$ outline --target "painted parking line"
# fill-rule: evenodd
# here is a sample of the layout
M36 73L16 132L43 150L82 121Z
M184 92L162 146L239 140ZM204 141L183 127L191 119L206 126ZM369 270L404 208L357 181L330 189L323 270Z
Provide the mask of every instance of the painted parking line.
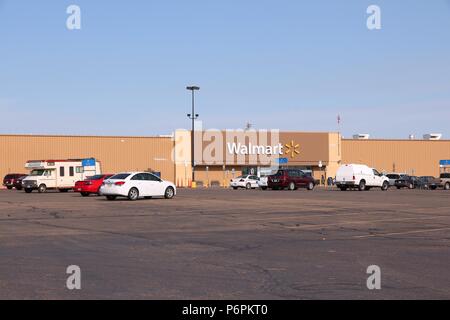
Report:
M423 230L415 230L402 232L388 233L379 234L375 234L360 236L354 236L353 238L363 239L365 238L382 237L400 235L414 234L423 233L436 232L441 231L445 231L450 230L450 227L446 227L448 228L429 229Z
M311 225L295 227L286 227L289 229L315 229L319 228L335 227L344 225L367 224L369 224L381 222L400 222L414 220L431 220L441 218L449 218L449 216L434 216L432 217L420 217L408 218L390 219L368 220L360 221L342 222L327 224Z

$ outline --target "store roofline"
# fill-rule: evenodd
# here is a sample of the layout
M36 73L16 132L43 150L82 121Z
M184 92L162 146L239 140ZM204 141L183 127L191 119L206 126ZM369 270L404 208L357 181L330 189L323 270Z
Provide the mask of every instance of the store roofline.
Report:
M174 139L174 134L157 135L147 136L134 136L106 135L75 135L41 134L1 134L0 132L0 137L42 137L65 138L108 138L115 139L119 138L123 139L130 138L141 138L164 139ZM343 141L365 142L376 141L380 141L387 142L391 141L396 142L402 141L403 142L450 142L450 139L433 140L417 139L409 140L411 139L402 139L382 138L360 139L346 138L342 138ZM331 131L330 132L324 131L291 131L293 130L284 131L280 130L280 133L293 133L316 134L340 134L339 132ZM226 129L221 131L230 130L241 130L239 129Z
M43 134L0 134L0 137L45 137L66 138L123 138L121 139L130 138L152 138L167 139L171 139L174 137L171 135L166 135L144 136L125 136L103 135L67 135L47 134L49 135Z
M414 140L408 139L392 139L388 138L384 139L382 138L372 139L374 138L368 139L358 139L346 138L342 138L343 141L365 142L371 142L369 141L377 142L375 141L390 142L388 141L397 142L444 142L450 142L450 140L448 139L435 140L417 139L412 139Z

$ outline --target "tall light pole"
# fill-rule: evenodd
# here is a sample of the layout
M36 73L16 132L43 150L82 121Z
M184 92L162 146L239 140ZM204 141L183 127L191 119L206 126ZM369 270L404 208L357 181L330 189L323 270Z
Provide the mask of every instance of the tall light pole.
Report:
M195 121L199 116L199 115L195 113L195 91L199 91L201 87L195 86L189 86L185 88L190 91L191 91L192 95L192 113L187 115L189 119L191 119L192 123L191 138L191 156L192 176L192 182L196 181L195 180L195 160L194 156L195 148L195 142L194 137L195 137L194 133L195 127Z

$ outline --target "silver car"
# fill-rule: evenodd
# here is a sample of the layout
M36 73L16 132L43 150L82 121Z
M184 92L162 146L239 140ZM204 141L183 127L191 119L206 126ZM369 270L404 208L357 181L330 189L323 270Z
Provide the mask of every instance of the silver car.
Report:
M390 186L395 186L395 181L399 179L400 179L406 175L407 174L392 173L387 174L385 175L389 178L389 182Z

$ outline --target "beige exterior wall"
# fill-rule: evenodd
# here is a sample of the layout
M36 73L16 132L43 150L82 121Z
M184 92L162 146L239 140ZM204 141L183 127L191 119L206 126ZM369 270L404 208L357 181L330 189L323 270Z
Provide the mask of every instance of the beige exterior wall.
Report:
M191 153L191 132L184 130L176 130L174 137L175 150L174 154L175 168L175 178L174 182L177 186L186 187L190 186L192 178Z
M161 172L164 179L174 181L175 175L175 170L172 159L173 139L164 137L105 137L69 136L0 135L0 175L2 179L7 173L27 173L24 167L26 161L30 160L65 159L74 159L94 157L101 162L102 172L107 173L114 173L122 171L132 171L151 170Z
M438 176L440 172L439 164L439 160L450 159L450 140L435 141L415 140L348 140L344 139L342 142L342 163L359 163L368 165L382 171L413 174L418 176L427 175Z
M337 170L341 164L342 158L342 141L340 133L329 133L328 138L328 143L329 153L328 162L326 162L325 174L325 178L331 177L335 177Z
M196 181L201 182L205 186L217 185L218 184L225 187L229 186L231 179L242 175L242 167L238 166L226 166L224 171L222 166L208 166L208 171L205 166L201 166L197 168L195 176L196 176Z

